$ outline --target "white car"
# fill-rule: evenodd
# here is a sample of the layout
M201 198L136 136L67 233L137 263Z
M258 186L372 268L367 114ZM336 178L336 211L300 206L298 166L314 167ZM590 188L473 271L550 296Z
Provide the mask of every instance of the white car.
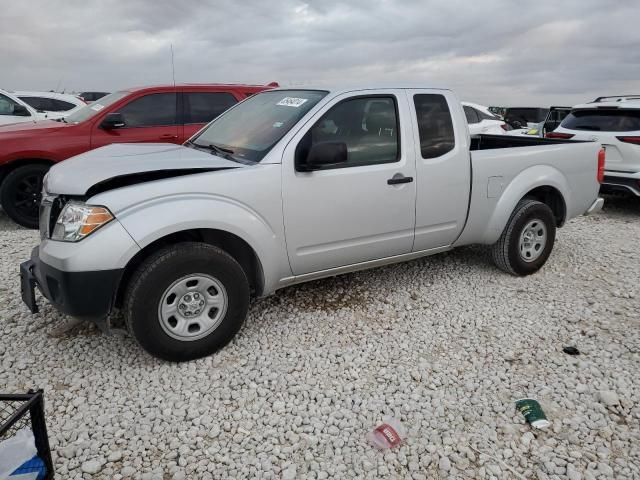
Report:
M489 134L506 134L506 123L491 112L487 107L473 103L467 102L461 102L463 106L465 115L469 126L470 135Z
M0 89L0 125L10 124L44 119L45 115L38 112L15 96L8 92Z
M596 141L602 144L606 151L605 173L602 192L616 192L630 193L636 196L640 196L640 95L628 96L600 97L593 102L574 106L569 115L565 118L557 129L547 134L547 138Z
M63 118L73 113L86 105L85 101L74 95L52 92L16 91L14 95L40 113L44 113L47 119L52 119Z

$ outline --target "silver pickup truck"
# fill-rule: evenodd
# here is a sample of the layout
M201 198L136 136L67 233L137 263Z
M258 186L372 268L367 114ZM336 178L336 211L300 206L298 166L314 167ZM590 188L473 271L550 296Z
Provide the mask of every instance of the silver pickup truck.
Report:
M182 146L159 144L112 145L88 152L54 166L45 179L40 222L41 243L21 266L22 297L32 311L37 311L35 287L61 312L102 323L114 309L122 310L129 330L146 351L164 360L181 361L208 355L225 345L239 330L248 312L250 299L266 295L293 284L433 254L468 244L491 244L496 266L512 275L531 275L543 266L552 251L557 228L571 218L600 208L599 183L603 173L604 155L598 143L497 136L470 137L463 109L451 91L438 89L373 88L369 89L278 89L254 95L221 115Z

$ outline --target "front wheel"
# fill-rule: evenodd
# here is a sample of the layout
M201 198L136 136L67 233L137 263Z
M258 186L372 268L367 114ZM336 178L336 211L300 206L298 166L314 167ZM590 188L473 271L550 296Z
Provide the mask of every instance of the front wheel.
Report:
M38 218L42 187L44 177L49 169L49 165L39 164L29 164L17 168L9 173L4 180L2 184L1 200L2 207L6 214L15 222L22 226L33 229L37 229L39 221Z
M556 225L553 213L547 205L536 200L528 199L523 199L516 206L500 238L492 247L492 254L495 265L505 272L520 276L529 275L536 272L545 264L551 253L555 241Z
M142 263L130 280L125 299L125 316L129 330L140 345L149 353L161 359L177 362L191 360L212 354L228 343L236 334L245 320L248 311L250 288L245 272L233 257L217 247L202 243L186 242L167 247L157 252Z

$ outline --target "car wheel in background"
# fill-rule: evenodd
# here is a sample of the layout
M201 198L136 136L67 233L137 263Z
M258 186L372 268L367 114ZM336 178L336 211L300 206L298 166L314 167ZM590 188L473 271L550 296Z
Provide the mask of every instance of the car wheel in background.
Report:
M1 196L0 201L5 212L11 219L20 225L33 229L38 229L38 216L41 197L43 179L50 167L43 164L29 164L16 168L7 175L2 183Z

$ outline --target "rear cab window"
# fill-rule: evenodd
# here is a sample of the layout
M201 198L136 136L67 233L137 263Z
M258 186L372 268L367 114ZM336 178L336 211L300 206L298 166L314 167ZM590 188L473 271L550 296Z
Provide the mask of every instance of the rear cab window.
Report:
M615 132L623 132L640 131L640 109L619 109L596 108L592 109L582 109L573 111L561 122L561 127L572 130L598 131Z
M417 94L413 97L417 117L417 121L420 143L421 155L423 159L429 159L441 156L454 149L455 145L454 129L450 110L446 98L440 94Z

